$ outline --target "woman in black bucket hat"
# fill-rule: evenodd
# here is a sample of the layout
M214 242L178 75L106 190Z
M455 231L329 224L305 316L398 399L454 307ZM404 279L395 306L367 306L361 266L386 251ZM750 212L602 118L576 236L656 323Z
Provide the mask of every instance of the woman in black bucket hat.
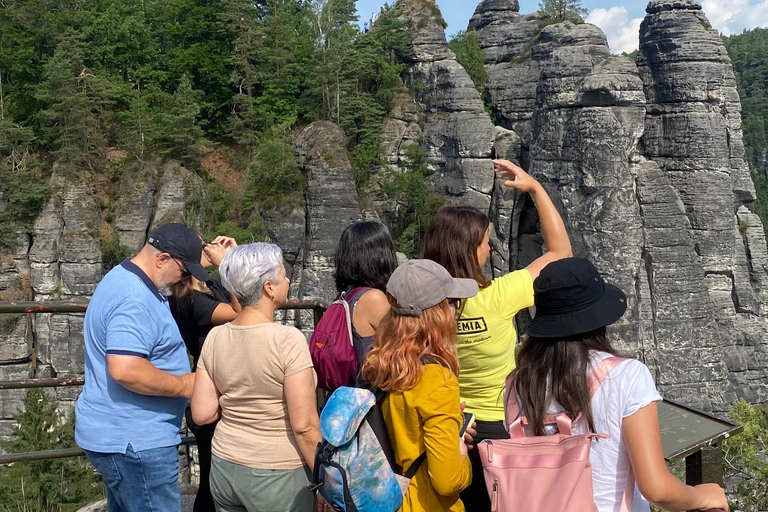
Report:
M527 418L527 435L553 434L557 428L545 424L545 416L565 411L572 418L582 417L573 429L573 434L604 433L611 437L593 443L589 458L593 468L593 487L595 503L599 512L620 511L623 499L631 512L650 512L649 502L664 510L729 510L723 489L716 484L687 486L670 473L664 463L656 403L661 400L648 368L639 360L618 358L606 335L606 327L619 320L627 309L627 298L620 289L604 282L591 262L578 258L568 258L551 263L543 269L534 286L536 313L517 356L517 366L512 379L521 413ZM590 376L595 369L607 375L597 389L590 390ZM507 425L517 418L507 418Z

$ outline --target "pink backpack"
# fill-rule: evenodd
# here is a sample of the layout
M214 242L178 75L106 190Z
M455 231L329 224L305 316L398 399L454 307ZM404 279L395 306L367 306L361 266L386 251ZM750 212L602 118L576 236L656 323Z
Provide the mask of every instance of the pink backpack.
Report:
M342 292L324 313L314 330L309 343L310 353L320 388L330 392L342 386L353 386L359 370L359 363L354 346L350 302L370 289L362 287L352 289L348 294Z
M527 424L526 418L521 416L513 382L514 372L508 378L505 385L506 397L505 415L509 426L510 440L484 440L478 444L479 454L483 465L485 480L491 500L491 512L512 512L516 511L537 512L598 512L593 497L592 470L589 457L592 438L607 438L607 434L594 434L572 435L572 428L580 418L573 421L564 413L545 417L545 423L557 425L559 433L545 436L526 436L523 426ZM625 359L609 356L598 363L589 378L590 396L593 396L611 370ZM630 512L634 495L635 480L631 469L622 501L621 512Z

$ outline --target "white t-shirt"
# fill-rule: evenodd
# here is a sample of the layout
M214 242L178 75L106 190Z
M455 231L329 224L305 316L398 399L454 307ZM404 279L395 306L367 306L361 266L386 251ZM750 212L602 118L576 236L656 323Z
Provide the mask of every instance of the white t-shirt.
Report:
M640 361L633 359L626 359L611 371L593 397L591 404L596 432L610 435L609 439L600 439L592 442L590 457L593 474L593 487L594 499L599 512L619 512L630 468L630 460L621 433L622 421L650 403L663 400L657 390L649 369ZM631 512L649 512L651 507L636 487ZM603 352L591 352L592 367L611 354ZM573 430L574 435L588 433L586 422L580 421ZM553 402L547 410L547 414L554 414L565 410L559 403ZM548 433L554 433L557 428L547 426Z

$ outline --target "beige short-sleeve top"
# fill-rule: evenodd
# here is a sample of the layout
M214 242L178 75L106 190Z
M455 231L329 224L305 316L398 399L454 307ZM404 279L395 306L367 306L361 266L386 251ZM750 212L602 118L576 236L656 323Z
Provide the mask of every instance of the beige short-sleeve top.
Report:
M296 469L306 464L301 455L290 425L283 386L284 378L313 366L306 339L302 333L294 327L271 323L241 326L228 323L211 329L202 349L197 371L208 371L220 395L221 419L216 428L212 443L212 453L221 459L252 468L286 470Z

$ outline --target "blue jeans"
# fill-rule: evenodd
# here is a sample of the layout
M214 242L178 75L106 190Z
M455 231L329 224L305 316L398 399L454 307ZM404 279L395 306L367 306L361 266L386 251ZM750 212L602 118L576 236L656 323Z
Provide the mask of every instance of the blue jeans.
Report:
M115 453L101 453L84 450L93 465L102 477L106 490L109 512L181 512L181 500L178 482L179 456L176 446L151 449L135 452L129 443L125 454Z

